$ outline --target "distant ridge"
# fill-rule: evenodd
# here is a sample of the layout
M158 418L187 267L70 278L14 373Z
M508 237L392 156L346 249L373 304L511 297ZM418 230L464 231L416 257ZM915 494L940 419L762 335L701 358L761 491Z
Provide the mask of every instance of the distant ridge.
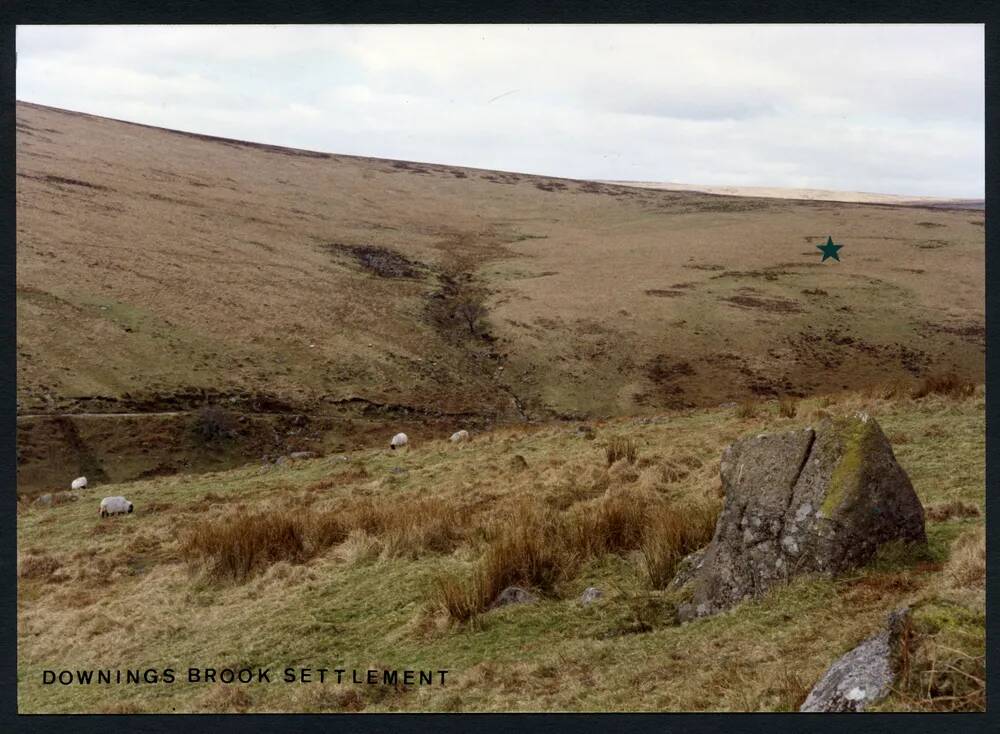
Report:
M651 182L620 180L598 180L601 183L649 189L692 192L741 197L789 199L793 200L822 201L952 209L985 210L985 199L951 198L901 195L816 189L772 187L720 186L676 183L672 182Z

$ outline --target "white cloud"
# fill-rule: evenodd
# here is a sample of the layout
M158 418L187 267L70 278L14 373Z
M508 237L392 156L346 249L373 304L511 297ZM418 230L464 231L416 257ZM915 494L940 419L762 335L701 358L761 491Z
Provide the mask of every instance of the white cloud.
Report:
M35 102L192 131L337 152L489 167L575 177L686 181L697 183L819 187L911 194L982 196L984 185L984 59L982 26L698 26L310 26L22 27L18 29L18 98Z

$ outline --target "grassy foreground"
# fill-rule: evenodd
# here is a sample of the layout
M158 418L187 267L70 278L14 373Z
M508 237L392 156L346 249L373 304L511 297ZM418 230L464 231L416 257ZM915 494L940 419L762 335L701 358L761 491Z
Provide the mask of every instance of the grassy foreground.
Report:
M524 425L477 434L467 446L414 439L410 451L398 454L380 450L195 476L178 476L90 489L82 501L19 513L18 697L21 712L647 711L794 710L832 660L878 629L887 612L907 602L915 607L913 630L898 690L879 706L886 710L982 709L985 646L984 397L981 387L969 396L881 397L877 391L807 400L677 412L652 418L591 423L592 434L573 424ZM808 424L823 412L841 414L861 408L878 419L928 511L928 550L889 548L867 568L837 579L804 578L713 618L677 626L662 564L671 570L683 541L656 545L657 534L720 506L718 464L722 448L744 434ZM290 667L449 670L446 686L396 686L282 682L281 670ZM179 671L174 684L42 685L42 670L168 668ZM487 611L476 597L476 579L489 570L491 560L534 583L540 602ZM271 667L275 682L225 685L183 682L191 667ZM208 539L227 529L246 529L265 516L287 524L260 531L260 542L228 556ZM98 521L98 500L122 493L135 503L135 515ZM605 595L589 607L576 601L586 586L599 586ZM509 543L527 517L534 535ZM462 615L452 603L456 593L473 607ZM703 531L691 530L686 542L706 542ZM501 547L523 560L503 561Z

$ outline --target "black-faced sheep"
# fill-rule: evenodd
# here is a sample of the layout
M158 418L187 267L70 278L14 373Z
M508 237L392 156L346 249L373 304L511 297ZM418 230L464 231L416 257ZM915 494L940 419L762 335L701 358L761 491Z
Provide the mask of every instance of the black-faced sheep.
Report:
M103 518L113 515L133 513L133 503L121 496L113 496L111 497L105 497L100 504L100 517Z

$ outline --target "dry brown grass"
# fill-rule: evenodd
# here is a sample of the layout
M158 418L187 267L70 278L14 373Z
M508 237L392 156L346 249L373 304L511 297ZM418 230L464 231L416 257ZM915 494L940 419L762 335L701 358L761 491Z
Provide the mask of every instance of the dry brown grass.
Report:
M720 507L717 503L706 503L681 510L668 506L658 508L648 519L643 530L641 546L643 566L647 581L652 588L664 588L674 576L678 563L688 554L708 543L713 535Z
M633 440L628 438L618 437L613 437L605 448L606 463L609 467L618 461L624 459L630 464L636 463L638 455L638 444Z
M278 511L249 513L238 511L218 521L206 520L195 524L181 541L181 553L189 559L208 562L209 575L218 580L243 581L255 572L279 561L302 562L310 556L306 541L307 523L301 514L288 511Z
M906 635L902 648L902 663L900 676L895 690L911 710L931 712L965 712L986 711L986 684L985 655L972 655L940 642L934 635Z
M711 503L677 510L654 495L629 491L605 496L598 500L577 505L565 512L556 512L537 501L525 499L507 513L501 513L485 531L489 541L481 560L471 575L464 578L449 573L436 578L432 595L435 605L455 621L466 622L486 610L503 589L512 585L528 586L544 593L552 593L559 582L572 577L583 561L609 554L641 550L654 587L662 587L671 578L677 563L683 556L708 542L713 532L719 506Z
M870 385L862 390L861 394L865 397L878 400L888 400L908 396L910 392L908 384L902 379L895 380L877 383Z
M975 393L975 383L965 379L953 372L948 373L927 376L912 390L911 395L914 399L919 399L932 394L936 394L958 399L968 397Z
M779 399L778 404L778 412L781 417L789 418L793 418L796 416L798 408L798 402L795 398L788 396L784 396Z
M925 507L925 515L927 520L939 522L954 519L964 519L978 517L980 516L980 511L978 507L971 503L956 499L947 502L931 504Z
M18 571L18 577L22 579L49 579L61 565L58 560L51 556L46 554L40 555L26 555L21 560Z
M984 589L986 581L986 546L985 527L981 526L974 531L961 536L955 543L950 557L945 567L945 582L949 587L959 589Z
M182 556L195 563L207 563L209 575L214 579L240 582L276 562L302 563L331 547L344 542L355 532L370 540L376 537L383 556L415 558L424 553L450 552L465 536L467 518L458 505L436 498L414 498L393 501L360 497L331 508L319 510L306 506L249 512L239 509L220 517L201 520L183 534L180 546ZM366 557L373 546L368 542L363 553Z
M585 557L599 556L608 553L618 553L636 548L641 540L649 505L649 498L634 492L623 492L604 497L598 502L579 505L567 518L563 532L566 545Z
M739 403L736 408L735 413L738 418L747 419L756 417L758 410L758 404L756 400L748 399Z

